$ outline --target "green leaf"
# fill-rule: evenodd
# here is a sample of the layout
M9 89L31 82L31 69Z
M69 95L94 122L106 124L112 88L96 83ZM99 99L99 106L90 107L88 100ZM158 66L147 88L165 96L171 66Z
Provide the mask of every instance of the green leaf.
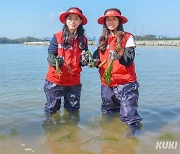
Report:
M113 67L113 61L111 60L109 64L108 65L108 66L105 71L103 75L103 77L108 85L110 84L111 78L111 74Z
M90 139L83 143L85 143L94 142L92 143L99 142L117 142L118 140L119 139L113 136L96 136L98 137L94 137Z
M75 133L71 132L68 134L64 135L57 139L55 140L58 141L71 140L75 138L74 134Z
M90 58L90 62L88 66L91 68L95 67L94 66L94 61L92 53L88 50L85 52L87 52Z
M55 60L56 64L56 71L58 75L62 72L60 71L59 66L59 59L54 55L52 55L54 60Z
M172 134L168 133L163 133L165 134L161 134L158 138L160 140L174 140L175 138Z

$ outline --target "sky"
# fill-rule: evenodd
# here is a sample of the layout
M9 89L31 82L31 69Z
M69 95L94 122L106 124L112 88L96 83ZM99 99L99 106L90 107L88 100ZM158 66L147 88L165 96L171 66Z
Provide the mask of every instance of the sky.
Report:
M59 14L66 11L69 7L77 7L81 8L84 14L88 20L88 24L84 26L85 31L86 35L90 37L94 37L98 38L101 34L102 30L102 25L97 24L97 19L102 16L105 10L109 8L119 8L122 14L128 18L128 22L124 26L125 31L129 32L135 35L142 35L140 36L151 34L158 36L175 37L180 37L180 0L0 0L0 37L7 37L12 39L19 38L27 36L38 37L36 38L52 37L54 33L60 31L63 25L59 20Z

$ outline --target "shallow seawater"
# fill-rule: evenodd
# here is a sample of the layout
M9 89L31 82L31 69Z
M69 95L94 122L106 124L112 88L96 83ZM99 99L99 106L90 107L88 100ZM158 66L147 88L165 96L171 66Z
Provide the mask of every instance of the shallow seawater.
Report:
M43 90L43 86L47 69L47 46L2 45L0 45L0 124L0 154L22 154L26 153L49 154L87 154L95 153L110 154L117 154L121 153L126 154L149 154L153 153L158 154L178 154L180 150L180 87L179 77L180 75L180 48L176 47L137 47L136 52L136 57L135 61L137 74L140 85L139 91L140 92L138 113L143 117L141 130L136 131L135 138L127 138L126 135L129 131L128 127L120 121L118 113L112 114L105 114L101 112L100 84L98 70L85 67L81 73L83 86L81 96L81 107L78 113L70 113L63 109L63 103L60 111L50 118L46 118L43 111L44 107L45 97ZM156 149L156 144L161 141L178 142L177 149ZM95 49L95 46L89 46L92 53Z

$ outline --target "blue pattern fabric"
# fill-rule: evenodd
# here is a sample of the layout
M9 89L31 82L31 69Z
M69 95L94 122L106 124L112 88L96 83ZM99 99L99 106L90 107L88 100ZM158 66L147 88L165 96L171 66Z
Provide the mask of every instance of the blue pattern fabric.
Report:
M132 83L125 84L123 85L119 85L115 87L108 87L103 85L101 86L101 90L102 106L101 104L102 111L109 112L119 111L120 113L120 119L124 122L129 125L135 124L140 122L142 119L139 115L137 110L138 106L138 101L139 95L138 90L139 84L138 82L134 82Z
M59 110L60 110L61 104L61 100L64 96L64 107L69 110L74 109L76 110L80 108L80 101L81 89L82 85L80 84L73 86L62 86L51 82L46 80L45 82L44 89L46 97L45 109L45 113L49 114L53 114Z

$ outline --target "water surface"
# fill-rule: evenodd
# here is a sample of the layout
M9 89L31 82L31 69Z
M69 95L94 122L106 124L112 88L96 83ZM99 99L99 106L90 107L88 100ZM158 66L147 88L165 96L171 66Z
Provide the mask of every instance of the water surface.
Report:
M176 141L180 144L180 91L180 84L179 80L180 72L180 48L176 47L137 47L136 52L136 57L135 61L137 74L140 85L139 92L140 92L139 103L139 114L144 118L142 122L143 126L141 130L137 131L135 138L129 139L125 137L129 130L126 125L121 122L118 114L102 114L100 108L101 107L99 75L97 69L83 68L82 77L82 83L83 85L81 97L81 107L78 113L69 113L62 107L60 111L49 121L45 120L43 108L44 109L45 96L43 90L43 86L47 69L47 46L4 45L0 45L0 123L0 154L8 153L19 154L29 153L46 154L65 154L73 153L77 154L92 153L105 153L114 154L118 153L135 154L153 153L172 153L170 154L179 153L179 150L156 150L156 142L160 140L171 140ZM94 51L95 46L91 46L89 50Z

